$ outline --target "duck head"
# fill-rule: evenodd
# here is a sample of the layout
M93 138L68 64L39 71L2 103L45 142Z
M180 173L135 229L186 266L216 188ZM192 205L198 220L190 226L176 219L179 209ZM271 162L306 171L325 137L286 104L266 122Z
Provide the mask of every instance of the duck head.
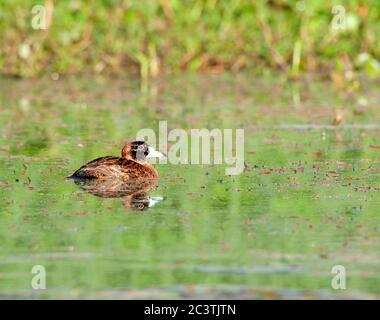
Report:
M146 162L148 158L157 158L164 157L166 156L162 153L149 146L148 145L148 144L143 141L131 141L133 142L128 142L123 148L121 152L121 156L126 159L136 161L134 162L144 163Z

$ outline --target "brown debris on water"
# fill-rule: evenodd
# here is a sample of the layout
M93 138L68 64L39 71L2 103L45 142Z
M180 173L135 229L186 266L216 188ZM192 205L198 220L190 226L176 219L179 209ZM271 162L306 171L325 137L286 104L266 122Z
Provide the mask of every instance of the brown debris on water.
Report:
M338 110L335 114L335 115L332 122L333 125L337 126L341 124L343 120L343 114L339 111Z

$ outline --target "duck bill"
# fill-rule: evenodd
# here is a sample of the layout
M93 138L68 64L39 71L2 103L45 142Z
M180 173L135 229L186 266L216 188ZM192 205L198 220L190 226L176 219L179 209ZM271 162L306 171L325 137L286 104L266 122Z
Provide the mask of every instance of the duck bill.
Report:
M165 157L165 154L162 153L150 147L148 149L149 152L147 156L145 157L148 158L158 158Z

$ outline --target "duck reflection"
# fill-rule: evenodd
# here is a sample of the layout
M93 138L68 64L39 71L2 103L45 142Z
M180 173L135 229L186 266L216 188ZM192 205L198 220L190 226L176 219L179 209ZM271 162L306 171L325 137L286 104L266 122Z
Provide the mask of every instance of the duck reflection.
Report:
M75 179L74 182L84 190L96 196L104 198L121 198L125 207L141 211L153 206L162 200L162 197L151 197L148 193L149 190L156 187L157 179L139 179L132 181L126 181L122 179Z

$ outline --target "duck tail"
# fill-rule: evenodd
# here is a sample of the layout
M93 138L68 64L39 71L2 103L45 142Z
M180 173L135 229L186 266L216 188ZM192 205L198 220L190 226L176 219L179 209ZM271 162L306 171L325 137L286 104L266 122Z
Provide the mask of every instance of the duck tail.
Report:
M74 174L71 175L66 177L65 176L65 180L74 180L78 177Z

